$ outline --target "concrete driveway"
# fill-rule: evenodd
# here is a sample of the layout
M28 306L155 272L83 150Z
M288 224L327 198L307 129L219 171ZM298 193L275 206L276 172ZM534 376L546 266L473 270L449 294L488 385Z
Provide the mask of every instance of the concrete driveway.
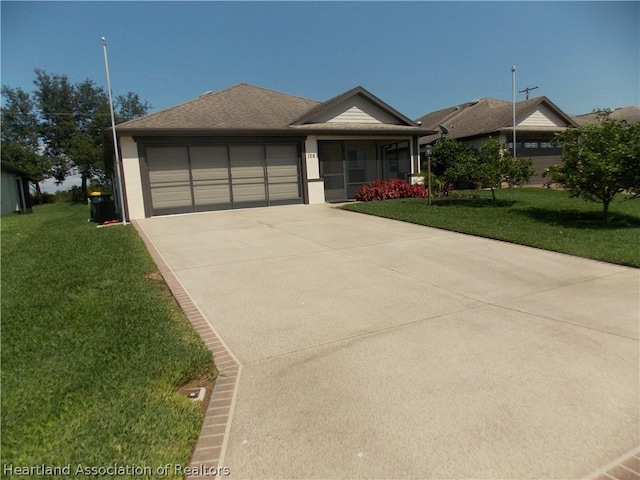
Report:
M582 478L639 445L639 353L640 270L334 209L326 205L300 205L145 219L138 223L208 321L241 364L220 462L237 478Z

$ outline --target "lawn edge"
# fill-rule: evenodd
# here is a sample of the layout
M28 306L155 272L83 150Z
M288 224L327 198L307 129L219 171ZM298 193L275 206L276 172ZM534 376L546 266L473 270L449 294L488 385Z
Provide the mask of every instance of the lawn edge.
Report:
M212 471L223 467L232 419L235 406L242 365L195 303L146 233L139 221L131 220L133 224L175 299L196 332L214 356L214 362L219 371L203 420L198 438L191 457L189 467L198 474L186 476L191 479L210 478ZM207 428L218 430L224 429L224 434L205 434ZM219 365L216 358L225 358Z
M471 236L503 242L515 245L523 246L540 250L557 253L609 264L631 268L640 269L640 266L622 262L618 262L595 257L582 255L557 249L545 248L545 247L523 243L508 239L493 237L495 236L485 235L478 233L473 233L452 229L415 222L369 212L361 211L349 208L348 205L370 203L368 202L351 202L346 204L342 204L335 207L342 210L358 214L370 215L370 216L408 223L415 225Z

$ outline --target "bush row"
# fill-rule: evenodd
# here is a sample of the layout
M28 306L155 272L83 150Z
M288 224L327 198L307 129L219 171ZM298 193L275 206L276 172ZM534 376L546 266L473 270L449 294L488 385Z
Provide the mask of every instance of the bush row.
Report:
M398 179L392 180L376 180L370 184L362 186L354 195L354 199L358 201L370 201L391 199L404 198L427 198L427 189L420 184L409 185L406 181Z

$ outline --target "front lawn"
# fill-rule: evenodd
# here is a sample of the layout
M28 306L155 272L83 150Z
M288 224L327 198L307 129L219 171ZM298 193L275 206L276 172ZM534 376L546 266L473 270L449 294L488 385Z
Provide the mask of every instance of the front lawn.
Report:
M602 205L586 202L582 199L570 198L566 192L546 189L527 188L523 189L500 189L496 191L498 207L491 206L491 191L476 191L458 192L459 194L478 195L479 199L435 199L429 209L426 199L404 199L348 204L341 207L347 210L390 218L433 227L486 237L609 262L640 267L640 199L631 200L620 195L610 205L610 227L604 227L601 218Z
M81 205L54 204L36 207L31 215L3 217L1 221L2 300L1 349L2 426L1 449L3 478L11 477L4 466L29 467L41 465L62 467L70 464L72 477L78 465L88 468L123 466L151 467L153 471L166 464L187 464L198 436L202 417L201 406L175 393L175 388L191 379L196 371L214 374L211 355L180 310L153 280L155 266L132 226L115 226L99 229L87 220L87 208Z

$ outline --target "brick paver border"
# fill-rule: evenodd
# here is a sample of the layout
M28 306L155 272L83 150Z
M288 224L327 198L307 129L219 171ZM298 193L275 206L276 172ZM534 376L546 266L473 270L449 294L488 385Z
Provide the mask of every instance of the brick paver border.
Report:
M241 371L241 364L209 323L146 234L139 222L133 220L132 222L164 279L172 294L198 334L213 353L216 367L219 372L205 414L199 437L194 450L189 467L200 474L187 476L191 479L211 478L218 469L222 469L228 434L235 402L237 385Z
M598 480L636 480L640 479L640 447L636 447L630 451L614 460L609 464L588 476L589 479Z

